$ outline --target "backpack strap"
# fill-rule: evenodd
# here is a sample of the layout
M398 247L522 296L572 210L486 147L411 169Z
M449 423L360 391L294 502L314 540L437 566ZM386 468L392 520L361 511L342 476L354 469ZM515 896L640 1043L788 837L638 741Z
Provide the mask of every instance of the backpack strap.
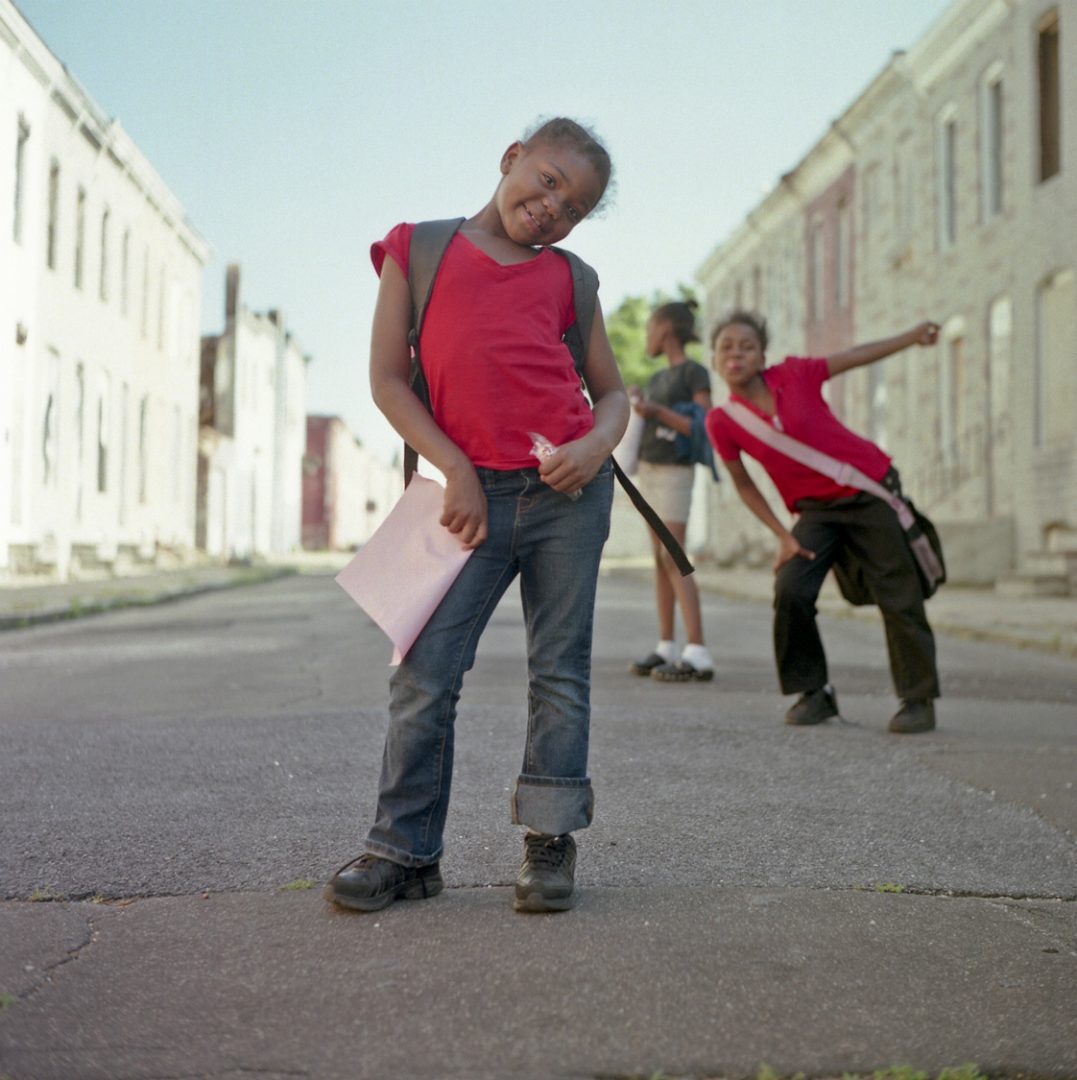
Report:
M692 574L695 569L679 542L670 531L666 525L625 473L617 462L615 457L611 457L615 476L630 500L666 549L683 577Z
M429 391L422 368L419 352L419 339L425 314L433 289L438 269L449 244L465 219L461 217L416 223L409 245L408 279L412 302L412 317L408 337L411 354L410 386L422 402L430 409ZM406 488L415 472L418 459L416 450L405 441L404 454L404 483Z
M582 378L585 359L596 308L599 279L595 270L571 251L551 245L551 250L565 258L569 265L572 278L575 321L564 334L564 341L572 356L576 372Z
M572 277L575 320L564 335L564 341L572 356L576 372L583 380L583 370L597 303L599 279L596 271L571 251L551 245L551 249L566 259L569 265ZM611 455L615 475L627 496L669 553L683 577L694 573L694 568L680 544L656 512Z

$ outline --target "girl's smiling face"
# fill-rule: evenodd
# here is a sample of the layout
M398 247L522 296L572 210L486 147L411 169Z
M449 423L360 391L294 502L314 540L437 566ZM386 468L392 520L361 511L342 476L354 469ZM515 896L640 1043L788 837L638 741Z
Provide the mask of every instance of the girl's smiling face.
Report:
M528 147L517 141L506 152L501 161L502 180L494 198L506 236L515 242L527 246L556 244L565 238L598 202L603 193L604 185L595 167L587 157L570 146L542 141Z
M759 337L754 328L743 323L733 322L723 328L714 340L713 366L728 386L734 389L742 388L753 380L765 367L765 358Z

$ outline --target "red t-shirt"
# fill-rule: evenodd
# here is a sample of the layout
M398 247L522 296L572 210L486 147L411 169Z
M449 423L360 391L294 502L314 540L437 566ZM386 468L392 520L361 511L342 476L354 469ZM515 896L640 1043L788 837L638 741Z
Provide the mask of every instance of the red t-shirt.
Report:
M776 414L772 417L733 392L729 398L744 405L785 434L856 467L874 481L882 480L890 466L891 458L874 444L850 431L834 416L822 395L822 385L829 377L827 359L787 357L781 364L764 369L762 375L774 398ZM713 446L723 461L737 460L742 450L760 462L774 483L788 508L793 512L801 499L831 501L856 494L858 489L839 485L824 475L793 460L783 453L761 442L738 425L718 407L707 415L706 427Z
M546 249L524 264L501 265L458 232L452 239L439 268L422 327L420 351L435 421L476 466L502 470L537 467L528 432L543 434L555 447L579 438L591 430L595 422L562 335L575 320L571 272L566 259ZM403 222L371 248L372 261L379 276L387 253L407 276L409 243L415 225Z

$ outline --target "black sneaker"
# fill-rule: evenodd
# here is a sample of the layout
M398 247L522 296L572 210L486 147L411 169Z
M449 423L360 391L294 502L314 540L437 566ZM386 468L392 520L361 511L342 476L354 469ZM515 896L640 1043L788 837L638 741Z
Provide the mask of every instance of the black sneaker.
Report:
M406 867L370 853L365 853L338 870L323 891L323 898L345 908L363 911L378 911L398 899L421 899L436 896L444 887L438 863L417 867Z
M936 725L933 703L931 699L903 700L899 711L890 719L889 728L890 733L908 734L928 732L934 729Z
M574 871L576 856L576 843L571 835L552 836L539 834L528 834L524 840L524 857L515 888L514 910L521 912L545 912L566 910L571 907L574 887Z
M785 724L797 726L817 725L838 714L836 695L832 687L825 686L817 690L804 693L785 714Z
M643 659L635 661L630 665L630 671L638 676L649 677L654 670L667 662L658 652L653 652Z

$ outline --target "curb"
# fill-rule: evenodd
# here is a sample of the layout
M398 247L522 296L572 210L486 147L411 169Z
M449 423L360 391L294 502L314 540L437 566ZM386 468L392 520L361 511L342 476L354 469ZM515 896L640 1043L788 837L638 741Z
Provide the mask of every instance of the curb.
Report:
M1077 659L1077 631L1070 628L995 626L976 621L974 616L964 619L951 613L934 613L929 602L927 610L932 628L937 632L964 639L999 644L1051 654L1069 659ZM734 600L770 605L771 593L762 594L758 588L741 587L729 581L718 579L708 573L707 567L698 567L695 576L700 590ZM843 601L837 594L828 595L828 584L821 593L818 603L819 613L836 618L877 621L879 617L875 606L855 608ZM612 559L607 562L607 570L639 576L651 576L653 564L648 560Z
M166 603L201 594L250 585L260 584L296 574L298 570L293 565L261 568L243 568L227 579L161 586L154 591L146 592L139 591L140 578L130 578L129 591L119 591L114 594L83 598L77 597L62 605L56 604L17 614L0 614L0 631L29 628L33 626L64 621L126 608L151 606Z

